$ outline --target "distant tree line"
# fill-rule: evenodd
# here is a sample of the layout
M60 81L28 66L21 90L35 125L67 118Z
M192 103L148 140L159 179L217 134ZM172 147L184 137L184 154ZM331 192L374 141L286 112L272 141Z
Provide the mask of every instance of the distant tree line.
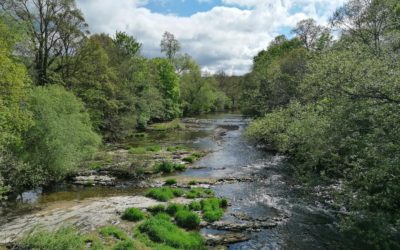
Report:
M212 111L221 111L236 105L225 92L226 86L222 86L213 76L203 76L199 65L187 54L181 54L179 41L169 32L164 33L161 43L161 50L167 57L148 59L141 55L141 44L133 37L124 32L117 31L113 36L106 34L89 34L88 27L81 11L77 8L74 0L1 0L0 5L0 197L10 192L20 192L26 189L62 180L68 173L75 170L82 161L91 157L102 142L116 142L126 139L138 130L145 129L149 123L168 121L186 115L194 115Z

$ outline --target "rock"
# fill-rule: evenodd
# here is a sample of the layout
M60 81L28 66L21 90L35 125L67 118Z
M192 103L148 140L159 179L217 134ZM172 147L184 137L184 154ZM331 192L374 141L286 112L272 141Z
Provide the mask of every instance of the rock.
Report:
M43 227L52 230L56 229L63 225L68 224L76 226L83 231L90 231L102 226L109 224L118 224L120 221L120 215L126 208L133 207L144 209L161 204L167 204L142 196L119 196L103 199L88 199L81 201L70 201L50 203L37 212L20 216L4 224L0 224L0 244L6 244L17 240L22 237L27 233L31 231L37 226ZM169 202L187 204L193 200L180 197L172 200Z
M279 224L278 223L274 221L256 221L236 222L223 221L219 221L212 223L208 226L214 229L230 231L238 232L249 231L258 231L262 229L275 227Z
M94 185L111 186L115 185L116 178L115 177L111 177L107 175L79 175L81 176L77 176L73 177L73 183L77 185L94 186Z
M242 233L225 233L223 234L207 234L203 236L206 242L206 244L214 246L219 245L227 245L231 244L245 241L249 240L249 237Z

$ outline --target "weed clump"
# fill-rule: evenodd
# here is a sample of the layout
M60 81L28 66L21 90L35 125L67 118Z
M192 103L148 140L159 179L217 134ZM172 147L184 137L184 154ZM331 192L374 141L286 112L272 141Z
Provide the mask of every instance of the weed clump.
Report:
M147 209L152 215L155 215L159 213L164 213L165 211L165 206L163 205L158 205L151 207Z
M200 202L198 201L194 201L189 204L189 209L193 211L201 211L202 207Z
M183 195L184 193L185 192L181 189L177 188L161 187L162 188L153 188L148 191L146 195L148 197L155 199L159 201L167 201L175 197L179 197Z
M185 206L186 205L173 203L168 205L165 211L166 211L166 213L172 216L175 216L177 212L185 210L187 210L187 207Z
M204 249L204 244L201 236L197 233L193 233L187 232L181 229L177 226L171 222L157 215L157 216L148 219L141 224L138 229L140 233L144 234L152 241L158 243L162 243L170 247L181 249L190 249L197 250Z
M176 179L168 179L165 181L165 185L171 186L172 185L176 185L177 183Z
M136 208L127 208L124 212L122 216L122 219L130 221L139 221L144 219L145 217L145 215L140 209Z
M156 172L171 173L175 171L182 171L186 169L186 168L184 165L180 164L178 164L170 162L163 162L156 165L155 164L155 169L158 171Z
M202 188L193 188L189 190L190 191L186 193L186 197L189 199L202 198L212 197L214 196L214 192L210 189Z
M203 215L203 219L207 221L208 222L213 222L218 220L222 217L224 212L222 208L221 207L221 199L217 198L209 198L207 199L201 200L201 204Z
M199 216L195 213L187 210L181 210L177 212L175 216L175 220L178 226L188 229L194 229L198 228L200 224L200 220Z

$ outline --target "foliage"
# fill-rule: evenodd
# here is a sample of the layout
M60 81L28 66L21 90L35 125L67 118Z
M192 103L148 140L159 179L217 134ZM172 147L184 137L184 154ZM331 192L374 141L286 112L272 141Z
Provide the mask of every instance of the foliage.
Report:
M168 162L161 162L163 163L156 164L155 169L159 172L167 173L171 173L175 171L181 171L185 170L186 167L184 165L176 163Z
M82 235L80 235L76 229L71 227L64 227L54 232L46 231L38 231L25 237L19 244L22 248L27 249L43 249L66 250L82 250L86 249L84 238Z
M178 213L176 212L187 210L187 207L186 206L182 204L173 203L168 205L165 211L166 213L172 216L174 216Z
M213 222L218 220L221 218L222 218L224 212L222 208L221 207L221 202L219 198L207 198L209 199L205 199L201 200L201 204L204 221L205 220L209 222Z
M210 197L214 196L214 194L213 190L205 188L191 188L186 194L186 198L192 199L199 198L203 198Z
M198 201L192 201L189 205L189 209L195 211L201 211L201 209L202 207L200 202Z
M178 188L160 187L162 188L153 188L148 191L146 195L148 197L153 198L160 201L167 201L175 197L178 197L182 195L184 191Z
M125 220L134 221L139 221L145 218L145 215L140 209L136 208L127 208L124 212L121 218Z
M165 185L170 185L168 186L174 185L178 184L177 183L176 179L168 179L165 181Z
M38 171L39 168L48 180L46 181L59 180L68 173L76 169L76 168L81 161L90 157L95 153L100 142L99 136L93 132L89 117L84 108L83 103L71 93L58 86L51 86L47 87L38 87L33 90L30 102L30 108L33 114L34 125L26 132L23 150L23 158Z
M154 215L160 213L164 213L166 208L164 207L166 206L159 204L161 205L158 205L151 207L147 209L150 213Z
M124 231L114 226L106 226L108 227L104 227L99 230L99 233L104 236L109 237L113 237L119 240L124 240L128 239L128 237Z
M200 249L204 249L203 241L201 237L198 233L192 233L186 232L178 227L170 221L161 218L157 215L155 217L148 219L142 224L139 227L140 232L148 237L152 241L165 244L171 247L181 249L194 249L192 250Z
M190 211L185 210L181 210L176 213L175 218L177 225L183 228L190 229L194 229L198 228L200 224L200 220L199 216L195 213Z

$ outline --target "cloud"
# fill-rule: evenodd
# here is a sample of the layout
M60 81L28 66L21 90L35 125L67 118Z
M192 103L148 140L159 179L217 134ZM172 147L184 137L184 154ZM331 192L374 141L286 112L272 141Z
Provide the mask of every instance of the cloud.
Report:
M199 62L203 69L212 72L222 69L231 74L244 74L250 69L253 57L261 50L267 47L268 43L285 27L293 27L298 21L310 17L314 18L320 23L325 23L334 10L342 4L344 0L333 1L329 0L222 0L221 6L216 6L205 12L199 12L189 17L185 17L155 13L146 8L147 0L77 0L78 7L83 11L92 32L102 32L110 34L114 34L116 30L124 31L138 39L143 45L143 54L148 57L161 56L159 47L162 34L166 31L173 33L182 44L182 51L190 54Z

